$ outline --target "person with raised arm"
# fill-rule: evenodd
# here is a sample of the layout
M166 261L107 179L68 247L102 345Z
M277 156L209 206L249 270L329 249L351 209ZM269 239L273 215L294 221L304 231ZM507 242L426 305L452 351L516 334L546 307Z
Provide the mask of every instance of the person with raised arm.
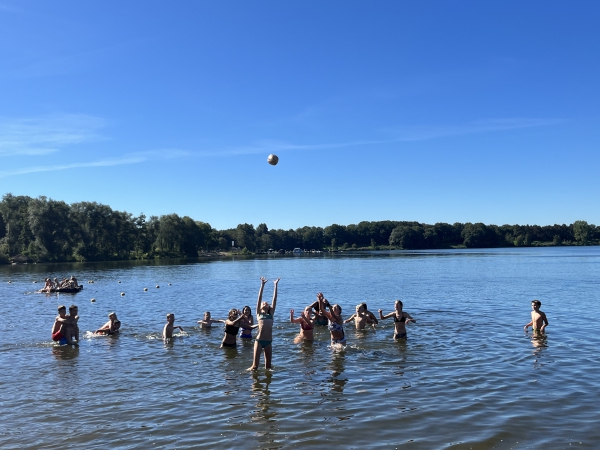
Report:
M320 310L328 320L328 329L330 330L331 338L331 344L346 345L346 340L343 327L342 310L341 306L337 304L330 305L320 291L317 295Z
M295 342L302 341L300 340L313 341L314 339L314 323L311 317L311 313L312 309L311 306L307 306L302 313L298 319L294 318L294 311L292 308L290 311L290 322L295 324L299 324L301 328L298 337L293 341Z
M224 348L230 347L231 348L235 348L237 344L237 336L239 332L240 323L244 318L243 314L238 309L233 309L229 311L228 320L218 320L226 325L225 326L224 331L225 333L223 338L221 347Z
M272 365L272 335L274 311L276 307L278 283L280 280L279 278L274 281L274 292L271 306L266 302L262 301L264 286L268 280L261 276L261 285L260 285L256 308L258 324L251 327L259 329L255 339L253 365L248 370L257 370L260 362L260 357L261 351L264 353L266 369L271 369Z
M319 308L319 304L318 299L309 306L314 310L314 325L323 326L327 326L328 322L328 320ZM328 303L326 299L325 302L326 307Z
M410 322L416 323L416 320L411 317L409 313L402 311L403 303L399 300L395 300L395 311L392 312L384 316L382 310L383 309L379 309L380 320L384 320L393 317L394 321L395 328L394 339L406 339L407 337L406 327L405 325Z

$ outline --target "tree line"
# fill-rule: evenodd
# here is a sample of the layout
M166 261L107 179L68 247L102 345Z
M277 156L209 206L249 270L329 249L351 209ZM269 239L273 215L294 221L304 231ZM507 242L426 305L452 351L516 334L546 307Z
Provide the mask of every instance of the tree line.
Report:
M196 257L203 253L230 250L232 245L246 253L300 249L313 250L381 249L417 249L514 247L548 245L598 245L600 238L600 228L581 220L569 225L488 225L481 223L437 223L433 225L407 221L381 221L344 225L333 224L324 228L307 226L295 229L270 229L263 223L257 226L245 223L231 229L219 230L212 228L210 224L174 214L147 217L114 210L108 206L93 202L67 203L43 197L15 196L9 193L2 197L0 204L0 261L5 263L18 256L35 261L93 261L154 258L161 257Z

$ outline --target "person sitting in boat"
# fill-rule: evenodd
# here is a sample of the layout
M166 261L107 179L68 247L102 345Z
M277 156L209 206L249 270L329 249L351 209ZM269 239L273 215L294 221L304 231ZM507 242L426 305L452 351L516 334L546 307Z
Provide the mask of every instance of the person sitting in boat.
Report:
M51 292L54 286L51 279L50 278L46 278L44 287L41 290L41 292Z
M76 280L75 276L71 276L71 277L68 283L70 288L77 289L79 285L78 286L77 278Z
M119 321L115 312L112 312L108 314L109 321L97 330L96 329L95 334L109 335L113 335L118 333L121 325L120 321Z

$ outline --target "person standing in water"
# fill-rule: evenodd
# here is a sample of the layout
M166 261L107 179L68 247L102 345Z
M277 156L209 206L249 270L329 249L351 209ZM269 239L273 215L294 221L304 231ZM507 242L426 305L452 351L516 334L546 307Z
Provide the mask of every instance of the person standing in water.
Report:
M541 305L541 301L537 300L533 300L531 304L532 309L531 316L531 321L523 327L527 331L529 326L531 326L535 335L540 335L544 331L548 324L548 321L545 313L540 310Z
M225 333L223 338L221 348L235 348L237 344L237 336L239 332L240 322L245 318L238 309L233 309L229 311L228 320L219 320L225 324L224 331Z
M314 341L314 322L311 316L312 308L308 305L298 319L294 318L294 311L292 308L290 311L290 322L295 324L299 324L301 328L300 333L294 341L296 343L297 343L303 340L308 341Z
M239 338L246 339L252 339L252 327L254 324L254 319L251 312L251 308L248 306L243 306L242 313L244 317L242 321L242 326L241 324L242 331Z
M346 341L345 335L343 327L342 310L341 306L337 304L331 305L324 298L323 294L319 292L317 295L320 310L328 320L328 329L330 330L331 338L331 343L332 345L336 344L345 345ZM330 310L326 311L326 306Z
M371 321L369 316L364 308L364 304L360 304L356 306L356 313L354 314L344 321L344 323L348 323L354 321L357 330L364 330L369 323L373 325L373 328L375 328L375 323Z
M380 320L384 320L393 317L394 319L395 328L394 339L407 339L407 334L405 325L411 321L416 323L416 320L411 317L409 313L402 311L403 303L399 300L395 300L395 311L388 314L384 316L381 309L379 309Z
M272 337L273 319L277 298L277 293L279 278L274 281L274 291L271 305L262 301L264 286L268 280L261 276L261 285L259 291L256 310L258 324L251 327L260 329L259 330L255 340L253 364L248 370L257 370L260 360L261 350L264 354L265 360L265 369L272 369Z
M173 313L168 313L166 316L167 322L164 327L162 335L164 340L172 339L173 337L173 333L175 328L177 328L184 333L184 329L180 326L176 326L174 325L175 317Z

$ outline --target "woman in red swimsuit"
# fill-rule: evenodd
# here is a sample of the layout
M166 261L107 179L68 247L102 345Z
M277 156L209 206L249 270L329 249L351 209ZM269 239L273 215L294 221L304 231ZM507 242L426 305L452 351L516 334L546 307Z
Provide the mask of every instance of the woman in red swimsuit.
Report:
M311 317L311 313L312 309L311 306L307 306L302 313L298 319L294 318L294 309L290 310L290 323L300 324L301 329L299 334L294 340L294 344L303 341L314 341L314 322Z

